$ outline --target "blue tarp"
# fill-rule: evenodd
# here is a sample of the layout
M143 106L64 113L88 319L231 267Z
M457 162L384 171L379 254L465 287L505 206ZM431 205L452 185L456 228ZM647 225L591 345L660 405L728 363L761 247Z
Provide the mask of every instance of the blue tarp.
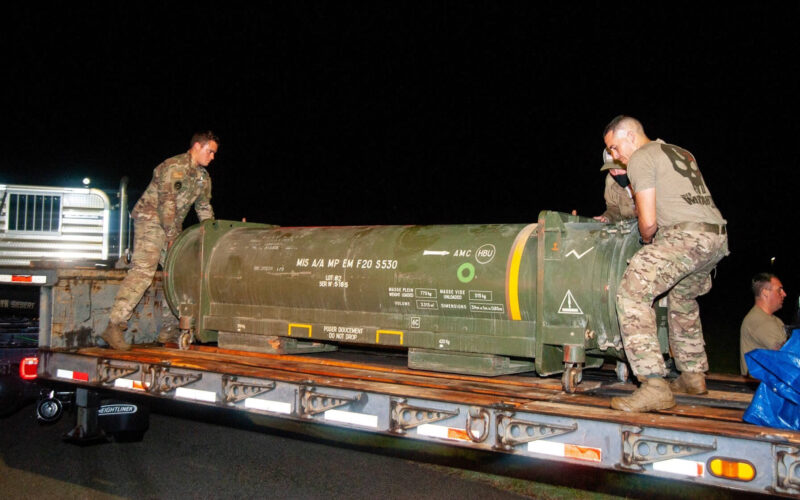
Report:
M796 329L783 347L778 351L759 349L746 353L745 357L750 375L762 381L743 417L743 421L755 424L778 428L800 430L800 329Z

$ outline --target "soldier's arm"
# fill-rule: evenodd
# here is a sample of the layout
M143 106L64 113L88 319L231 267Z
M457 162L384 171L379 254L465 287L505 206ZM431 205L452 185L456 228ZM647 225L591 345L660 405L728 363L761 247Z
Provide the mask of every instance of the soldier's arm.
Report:
M621 214L618 207L615 202L611 193L609 181L609 177L607 177L604 192L604 199L606 206L606 210L601 215L593 217L596 220L603 222L614 222L621 219ZM616 182L612 180L611 182Z
M656 214L656 192L655 187L635 192L635 202L637 207L639 231L642 239L644 243L651 243L657 229Z
M177 205L175 193L175 189L172 177L172 168L167 167L158 173L157 184L157 189L158 201L157 206L160 223L165 232L168 243L173 241L177 236L180 231L176 226L175 221L177 209Z
M760 333L759 338L763 340L764 348L774 350L779 350L787 340L785 331L781 324L774 320L765 323L760 327L764 330Z
M606 222L616 222L622 220L623 218L621 214L620 207L610 200L608 198L606 201L606 210L600 217L605 219Z
M198 217L198 221L202 221L210 219L214 219L214 212L210 202L211 196L211 178L207 176L204 190L200 194L195 202L194 207Z
M605 213L598 216L594 216L593 219L598 221L606 223L611 222L607 217Z
M623 203L628 203L628 199L622 198L627 196L627 192L617 184L611 175L607 175L604 193L604 198L606 206L606 211L600 216L605 218L607 222L618 222L626 218L623 214Z

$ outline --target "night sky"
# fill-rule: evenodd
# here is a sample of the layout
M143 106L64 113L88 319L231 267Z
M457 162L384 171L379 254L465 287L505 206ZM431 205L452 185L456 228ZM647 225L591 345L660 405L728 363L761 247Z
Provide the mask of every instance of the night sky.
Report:
M84 176L92 177L94 186L114 190L122 176L128 176L134 200L149 182L153 168L165 158L185 151L193 131L212 128L221 138L220 154L210 166L217 217L289 225L412 224L533 222L544 208L592 216L603 212L602 129L615 115L625 113L641 119L649 136L682 146L694 154L718 207L728 221L732 254L719 265L714 290L700 303L727 316L716 328L738 338L738 324L752 303L748 280L758 270L778 272L789 294L781 315L786 323L795 321L799 284L796 216L799 65L798 2L731 4L727 3L545 2L312 2L293 1L238 8L132 6L108 2L63 4L59 7L5 13L0 22L3 56L1 183L77 185Z

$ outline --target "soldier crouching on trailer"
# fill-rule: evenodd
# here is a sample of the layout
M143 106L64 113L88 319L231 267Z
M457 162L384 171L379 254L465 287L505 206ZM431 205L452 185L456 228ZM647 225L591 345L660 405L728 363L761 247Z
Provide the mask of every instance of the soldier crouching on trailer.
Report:
M190 142L190 148L187 152L168 159L154 169L153 178L131 213L134 223L134 248L131 267L119 288L110 315L109 324L101 336L113 349L128 350L130 346L125 339L124 332L134 309L153 280L158 265L163 264L167 251L181 231L183 222L192 204L200 221L215 218L211 204L211 179L205 167L213 161L219 146L219 140L211 131L195 133ZM174 341L178 338L177 321L165 304L163 310L162 327L157 340L162 343Z
M630 116L617 116L604 130L604 142L613 158L627 165L627 172L634 189L641 241L645 246L634 255L620 282L616 299L622 339L628 360L641 385L631 396L611 398L611 408L632 412L640 412L670 408L675 405L673 393L706 394L705 372L709 370L696 298L711 290L711 272L720 260L728 254L726 223L713 201L692 154L681 148L659 140L651 141L645 134L641 123ZM652 307L655 297L668 293L669 343L681 376L668 385L665 379L667 372L657 336L655 311Z

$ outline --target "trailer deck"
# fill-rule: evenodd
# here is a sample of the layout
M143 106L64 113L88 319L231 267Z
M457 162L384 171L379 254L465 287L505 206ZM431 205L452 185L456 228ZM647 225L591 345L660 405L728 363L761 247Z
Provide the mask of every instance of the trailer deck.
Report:
M711 376L708 395L679 397L677 407L653 413L631 414L610 409L610 396L634 391L634 385L588 371L575 394L562 392L560 378L542 378L523 374L494 377L469 376L412 370L404 366L405 357L358 351L295 356L267 354L222 349L214 346L194 345L187 351L173 346L140 345L127 352L95 347L72 349L41 349L40 378L101 391L130 392L292 419L492 451L632 472L745 491L792 496L800 495L800 433L751 425L740 420L752 396L752 388L743 377Z

